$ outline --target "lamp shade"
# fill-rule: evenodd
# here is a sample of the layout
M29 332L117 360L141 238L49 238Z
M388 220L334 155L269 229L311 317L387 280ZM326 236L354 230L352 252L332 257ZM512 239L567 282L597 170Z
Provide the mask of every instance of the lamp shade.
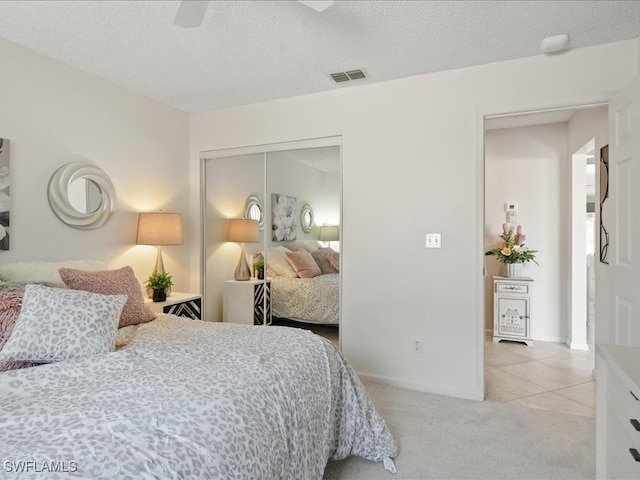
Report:
M319 238L317 238L321 241L339 241L339 226L320 226L319 234Z
M183 244L183 234L181 214L175 213L153 212L139 214L138 226L136 244L143 245L153 245L157 246L178 245Z
M257 243L259 240L259 229L257 220L247 219L229 219L227 240L231 242L238 242Z

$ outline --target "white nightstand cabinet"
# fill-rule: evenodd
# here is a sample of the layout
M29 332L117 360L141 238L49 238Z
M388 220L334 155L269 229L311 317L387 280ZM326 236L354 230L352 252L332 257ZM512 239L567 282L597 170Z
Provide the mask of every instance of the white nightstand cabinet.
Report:
M596 345L597 398L596 427L596 479L640 479L640 348L616 345Z
M200 320L202 319L201 308L202 299L200 294L184 293L172 292L164 302L154 302L149 298L145 298L145 304L155 313L160 313L173 314L179 316Z
M271 280L261 280L253 278L247 281L243 281L229 280L224 282L223 303L223 322L227 322L258 325L271 325Z
M531 325L531 304L533 280L527 277L519 278L513 278L494 276L493 281L494 315L493 342L498 342L502 340L507 340L523 342L532 346Z

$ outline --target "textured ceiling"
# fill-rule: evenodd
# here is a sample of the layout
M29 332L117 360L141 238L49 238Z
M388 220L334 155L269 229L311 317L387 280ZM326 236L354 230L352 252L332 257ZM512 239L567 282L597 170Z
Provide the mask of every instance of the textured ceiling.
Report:
M323 12L317 12L295 1L211 1L201 28L187 29L173 25L180 1L4 1L0 4L0 37L24 46L188 112L203 111L405 77L420 74L537 55L543 37L565 33L570 35L569 47L574 48L640 37L640 1L339 1ZM371 78L336 85L328 76L330 72L364 68Z

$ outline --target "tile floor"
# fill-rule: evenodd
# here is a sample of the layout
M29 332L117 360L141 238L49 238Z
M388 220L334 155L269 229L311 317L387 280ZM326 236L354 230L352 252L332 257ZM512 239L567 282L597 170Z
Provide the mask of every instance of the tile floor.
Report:
M527 407L591 417L595 417L595 382L592 375L594 364L594 352L571 350L564 344L534 341L532 346L514 342L493 343L490 336L485 343L485 381L486 399L491 401L506 402Z

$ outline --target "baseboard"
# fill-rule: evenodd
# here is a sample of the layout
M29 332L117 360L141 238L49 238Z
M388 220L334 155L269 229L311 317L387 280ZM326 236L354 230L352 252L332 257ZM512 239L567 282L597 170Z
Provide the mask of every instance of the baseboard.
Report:
M588 344L584 343L573 343L573 342L569 344L569 348L573 350L582 350L587 351L590 349Z
M541 336L535 335L537 336L533 336L533 341L539 341L555 343L560 343L567 344L567 339L564 337L559 337Z
M357 372L361 379L377 383L405 389L441 395L464 399L484 401L485 393L476 391L452 389L439 387L401 380L391 378L378 375Z

